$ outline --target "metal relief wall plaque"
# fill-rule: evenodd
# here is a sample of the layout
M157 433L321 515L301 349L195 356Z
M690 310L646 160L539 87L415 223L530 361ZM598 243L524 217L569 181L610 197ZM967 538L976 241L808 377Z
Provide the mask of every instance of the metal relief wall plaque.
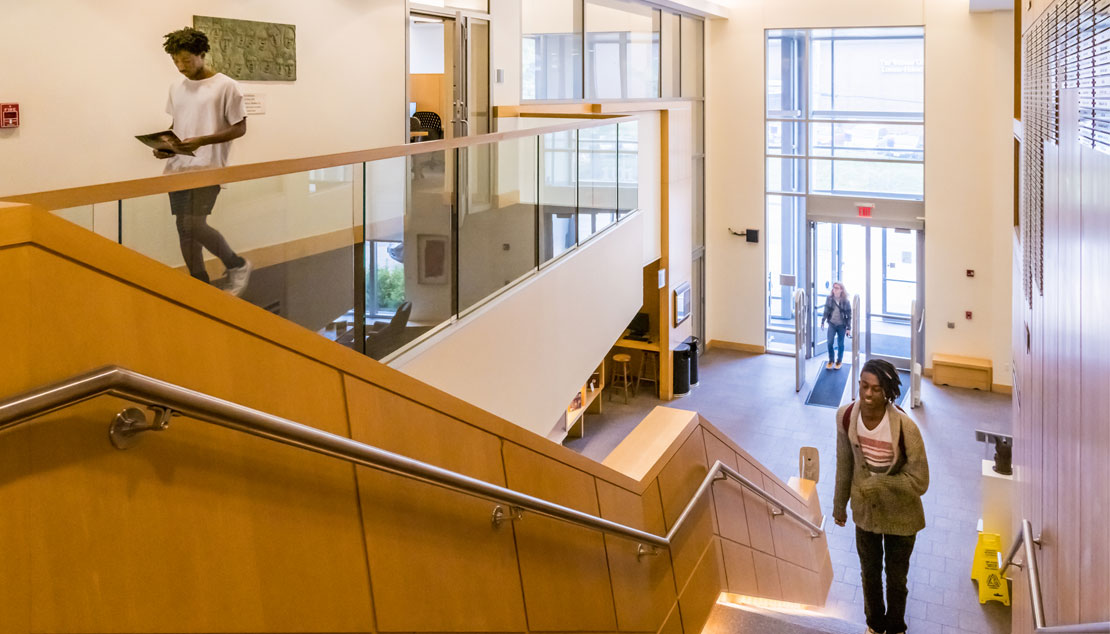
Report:
M260 22L204 16L193 16L193 26L208 36L211 49L207 56L210 67L237 80L256 81L296 81L296 34L294 25Z

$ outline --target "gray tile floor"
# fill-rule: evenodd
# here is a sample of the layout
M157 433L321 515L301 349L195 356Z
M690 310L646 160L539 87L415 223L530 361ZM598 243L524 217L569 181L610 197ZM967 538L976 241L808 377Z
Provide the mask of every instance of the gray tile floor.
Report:
M1010 396L934 385L925 378L922 390L923 406L909 411L922 430L930 463L931 486L924 499L928 527L919 534L911 564L908 615L910 631L934 634L998 634L1010 631L1010 609L997 603L978 604L976 585L969 579L980 501L981 460L986 456L984 446L974 440L976 428L1010 434ZM669 406L698 411L784 480L797 473L799 446L817 447L821 457L821 477L818 489L824 510L830 514L835 472L835 410L803 404L822 360L810 361L809 382L800 392L794 392L794 358L772 355L754 355L724 350L710 350L700 357L700 383L688 396L671 402ZM660 405L646 386L628 405L604 395L604 413L587 418L584 438L567 441L567 446L598 461L604 458L654 406ZM853 526L837 527L830 520L828 538L835 575L825 612L831 616L863 623L863 606Z

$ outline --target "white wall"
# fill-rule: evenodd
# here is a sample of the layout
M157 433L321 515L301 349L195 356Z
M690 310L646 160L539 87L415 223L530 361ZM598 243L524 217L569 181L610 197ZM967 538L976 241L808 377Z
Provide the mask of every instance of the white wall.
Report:
M640 250L645 215L637 214L581 248L578 252L543 270L537 278L512 289L466 319L454 325L432 343L401 357L390 365L414 377L476 405L540 435L547 435L592 371L597 367L642 304L642 272Z
M848 0L832 3L821 0L765 0L734 3L728 20L710 21L707 43L707 333L710 339L761 346L764 342L765 298L765 242L753 245L727 235L727 226L765 229L764 192L764 29L905 25L925 25L926 141L925 152L927 360L933 351L991 358L994 362L996 383L1009 384L1009 291L1012 155L1012 43L1010 13L969 14L966 0ZM963 320L963 310L973 310L974 320ZM976 269L974 281L967 280L964 270ZM946 321L957 321L955 330L945 328Z
M928 0L926 4L926 276L926 360L933 352L965 355L993 359L994 383L1011 385L1011 244L1013 232L1013 125L1013 39L1012 12L969 14L966 2ZM943 34L930 30L929 24L945 25ZM963 318L966 310L974 312L971 322ZM975 270L975 278L966 277L967 268ZM946 322L954 322L955 329L947 329Z
M266 93L267 114L250 118L248 135L235 142L231 160L238 164L354 150L405 142L404 41L407 19L403 3L396 0L321 0L311 3L294 0L243 0L234 3L200 0L187 4L159 4L157 12L140 0L53 0L49 2L5 2L0 57L4 61L0 100L21 103L22 126L0 134L0 196L159 175L163 166L132 136L165 128L170 120L164 111L168 86L182 78L161 48L163 34L191 24L193 14L292 24L296 26L298 78L295 82L243 82L244 91Z
M445 40L445 26L443 22L413 22L410 27L409 54L409 68L410 74L444 74Z
M521 57L522 53L521 32L521 5L519 0L490 0L491 26L491 54L495 77L493 87L493 105L519 105L521 90ZM502 83L496 83L496 69L504 70Z

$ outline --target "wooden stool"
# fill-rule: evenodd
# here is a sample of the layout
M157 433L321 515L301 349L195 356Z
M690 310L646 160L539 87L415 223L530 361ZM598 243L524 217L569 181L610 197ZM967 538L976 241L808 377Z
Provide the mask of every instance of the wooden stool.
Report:
M632 379L629 375L629 365L631 361L630 354L617 354L612 357L613 365L611 381L611 390L609 396L611 401L614 393L618 388L623 390L625 404L629 403L629 393L632 386Z
M658 393L659 384L658 379L658 371L657 352L645 350L642 353L640 366L636 381L634 393L638 395L641 382L649 382L655 384L655 391Z

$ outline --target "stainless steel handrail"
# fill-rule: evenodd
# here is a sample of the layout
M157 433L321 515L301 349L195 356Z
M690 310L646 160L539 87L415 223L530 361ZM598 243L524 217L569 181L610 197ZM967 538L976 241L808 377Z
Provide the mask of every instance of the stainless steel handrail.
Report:
M1046 626L1040 580L1039 568L1034 547L1040 545L1040 539L1033 537L1031 522L1023 518L1021 532L1014 542L1000 570L1000 576L1004 576L1008 568L1012 565L1019 568L1028 567L1028 583L1036 633L1099 634L1110 633L1110 621L1058 626ZM1012 560L1023 545L1024 545L1025 564Z
M824 520L817 526L742 475L719 461L715 463L666 536L660 536L467 476L305 425L121 368L109 366L0 402L0 433L40 416L100 396L109 395L147 406L159 416L153 424L147 424L140 410L128 409L119 414L109 428L109 438L117 448L127 448L141 432L165 430L172 415L181 415L357 464L507 504L513 507L629 539L652 546L668 548L700 499L716 481L729 478L746 487L771 504L773 516L787 514L810 529L812 538L823 533ZM503 511L499 508L494 511L494 523L501 520Z

